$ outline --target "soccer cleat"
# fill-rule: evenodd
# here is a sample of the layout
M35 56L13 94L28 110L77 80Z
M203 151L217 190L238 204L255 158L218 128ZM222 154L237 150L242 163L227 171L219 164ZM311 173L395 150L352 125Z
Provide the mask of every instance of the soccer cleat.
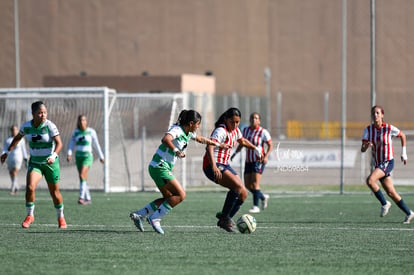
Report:
M132 220L139 231L144 232L144 229L142 221L142 217L139 215L133 212L131 212L129 216L130 216L131 220Z
M222 218L217 222L217 226L221 228L230 233L231 233L235 232L233 228L233 224L231 219L229 218Z
M250 210L249 208L249 212L252 213L260 213L260 208L257 206L253 206Z
M68 228L67 227L67 225L64 217L60 217L59 219L58 217L58 227L62 229Z
M380 217L383 217L387 215L391 206L391 204L388 200L385 205L381 206L380 215Z
M264 194L264 199L262 201L262 210L266 209L268 206L268 201L270 197L270 195L266 194Z
M411 221L414 217L414 212L412 211L410 211L410 214L406 216L404 221L403 224L410 224Z
M164 232L160 224L161 219L151 219L150 216L148 217L147 218L148 223L152 226L155 231L160 234L164 234Z
M27 215L27 216L23 222L22 225L23 228L29 228L30 224L34 222L34 216L30 215Z
M91 200L85 200L80 198L78 201L78 204L84 205L88 205L93 203L92 202Z
M217 212L216 214L216 218L220 220L221 218L222 220L223 216L222 212ZM230 217L230 220L233 226L234 224L235 226L235 223Z

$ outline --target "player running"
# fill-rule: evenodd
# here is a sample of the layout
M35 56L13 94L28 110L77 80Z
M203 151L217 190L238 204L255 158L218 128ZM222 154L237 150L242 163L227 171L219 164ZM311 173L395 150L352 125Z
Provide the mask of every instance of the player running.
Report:
M29 228L34 221L35 199L35 190L43 175L46 180L50 194L52 198L57 215L59 228L66 228L67 226L63 212L64 208L62 195L59 190L60 170L58 155L62 148L62 143L58 129L54 123L47 119L47 109L45 104L41 101L37 101L31 104L33 119L26 122L22 125L18 133L14 138L6 153L2 154L0 163L4 163L8 155L17 145L21 139L25 136L29 144L30 152L30 158L28 166L26 185L26 209L27 215L22 224L22 228Z
M151 177L162 194L162 198L157 198L140 209L130 213L130 217L139 231L144 232L142 220L146 218L156 232L160 234L164 234L164 230L161 226L161 219L167 214L176 206L184 200L186 196L185 190L180 183L175 177L172 172L176 159L185 157L185 151L190 140L220 148L227 148L228 146L195 134L201 123L201 115L197 112L193 110L183 110L180 114L176 123L167 131L162 139L162 143L158 148L153 157L149 165L149 172Z
M372 157L374 169L368 177L366 181L367 184L381 204L380 216L383 217L387 215L391 206L391 203L385 199L376 181L380 181L387 194L406 215L403 224L410 224L410 222L414 217L414 213L407 205L395 189L391 177L391 172L394 166L394 151L391 138L396 137L400 138L402 148L401 159L405 166L407 162L406 143L406 135L396 127L390 124L384 123L384 109L380 106L374 106L371 110L371 114L373 122L372 124L365 128L362 139L361 152L366 152L369 147L372 147Z
M259 200L261 201L261 206L262 210L266 209L268 205L268 201L270 197L268 194L263 194L260 189L260 182L262 174L268 161L268 157L273 148L272 140L270 134L267 130L260 126L261 121L260 114L254 111L249 117L250 125L247 127L243 128L242 133L243 137L249 141L258 148L260 149L263 155L263 159L261 161L253 149L247 149L246 156L244 174L244 181L245 187L253 194L253 205L249 212L252 213L260 213ZM243 147L240 143L231 158L231 161L239 151L240 152Z
M247 140L243 138L242 134L239 128L241 117L241 113L238 108L232 107L222 114L216 122L215 127L210 137L214 142L229 144L229 148L224 149L209 145L207 146L206 153L203 160L203 170L206 176L212 181L228 189L229 189L221 212L217 213L216 216L218 219L217 226L229 232L234 232L233 226L234 224L232 218L240 208L247 196L247 191L241 179L233 168L229 164L231 150L237 142L243 146L253 150L261 161L263 157L261 150Z

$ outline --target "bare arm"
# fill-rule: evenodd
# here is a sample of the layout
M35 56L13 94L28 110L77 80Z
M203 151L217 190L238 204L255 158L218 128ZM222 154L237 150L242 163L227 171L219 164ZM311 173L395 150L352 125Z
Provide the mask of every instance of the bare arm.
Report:
M220 170L218 169L214 156L214 150L215 146L213 145L207 145L206 149L207 155L208 158L213 170L215 181L217 182L222 179L222 174Z
M175 147L175 146L172 141L173 140L173 136L172 135L167 133L167 135L166 133L162 139L162 143L164 144L174 152L175 152L176 156L180 157L178 158L183 158L185 157L185 153L180 150L180 148Z
M258 156L260 160L258 161L262 162L263 160L263 156L260 150L254 145L251 142L244 138L242 138L238 140L239 144L245 147L255 151L256 155Z
M221 149L225 149L229 148L229 145L223 143L221 144L210 139L202 136L197 135L195 139L198 143L209 145L212 145L220 147Z
M372 146L372 143L368 141L364 141L366 140L362 141L361 150L362 153L366 152L368 149L368 148Z
M62 150L63 146L60 135L56 135L58 136L54 136L53 139L55 143L55 149L51 156L47 159L47 163L50 164L54 162L57 157L57 156L60 152Z
M401 160L404 164L405 165L406 165L408 157L407 158L406 147L406 135L401 131L400 135L401 145L402 147Z
M267 164L268 160L268 158L270 154L273 149L273 145L272 141L268 141L270 142L266 142L267 146L267 149L263 158L263 163Z
M17 145L23 137L19 132L13 139L10 145L7 150L9 151L1 155L1 163L4 163L8 155L8 152L12 151Z
M234 160L232 159L242 150L243 146L240 144L239 144L234 153L231 155L230 160Z

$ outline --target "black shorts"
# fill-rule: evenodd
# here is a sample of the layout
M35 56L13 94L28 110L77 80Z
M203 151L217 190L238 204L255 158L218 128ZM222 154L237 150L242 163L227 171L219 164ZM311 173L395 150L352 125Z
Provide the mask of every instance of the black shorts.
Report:
M210 164L203 168L204 173L211 181L216 182L215 179L213 170L211 165ZM233 175L237 175L237 173L230 165L226 165L218 163L216 163L217 166L219 170L223 173L227 170L231 172Z
M246 162L245 165L244 174L256 173L261 174L262 174L265 168L265 164L261 162Z

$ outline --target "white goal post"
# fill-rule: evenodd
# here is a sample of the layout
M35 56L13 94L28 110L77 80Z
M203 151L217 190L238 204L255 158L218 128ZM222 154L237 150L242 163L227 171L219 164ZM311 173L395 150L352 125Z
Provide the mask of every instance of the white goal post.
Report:
M79 114L87 114L91 107L92 102L94 102L94 108L98 109L101 114L99 115L101 124L102 134L103 138L100 139L102 148L105 153L105 160L103 174L103 188L106 193L109 189L109 182L110 178L109 171L110 160L109 123L109 117L116 98L116 91L105 87L75 87L53 88L6 88L0 89L0 132L3 139L7 138L10 134L9 129L12 124L19 126L25 121L32 119L30 107L32 102L42 100L47 105L48 111L48 118L56 124L61 134L64 145L64 149L60 154L61 164L63 163L66 155L65 149L71 133L76 127L76 119ZM92 122L93 128L96 127L96 118L94 117ZM88 124L91 125L91 119Z
M16 125L20 127L23 122L32 119L31 104L35 101L41 100L46 104L48 111L48 119L55 123L58 127L63 144L63 148L59 155L61 171L60 188L67 190L74 190L79 189L79 181L75 161L66 162L67 147L72 133L76 126L77 118L80 114L87 115L88 125L96 130L100 144L105 154L105 162L102 166L94 149L94 161L88 174L88 184L92 190L100 190L107 192L145 191L154 189L154 184L147 172L147 166L165 131L177 118L179 113L185 106L185 95L178 93L153 93L137 94L127 93L121 94L112 89L105 87L80 87L42 88L12 88L0 89L0 137L3 142L10 134L10 125ZM10 188L10 181L5 164L0 169L0 189ZM177 175L185 184L185 162L176 168L183 168L177 171ZM19 174L19 184L22 190L24 184L24 178L25 168ZM39 185L39 189L47 189L46 183L42 181Z

